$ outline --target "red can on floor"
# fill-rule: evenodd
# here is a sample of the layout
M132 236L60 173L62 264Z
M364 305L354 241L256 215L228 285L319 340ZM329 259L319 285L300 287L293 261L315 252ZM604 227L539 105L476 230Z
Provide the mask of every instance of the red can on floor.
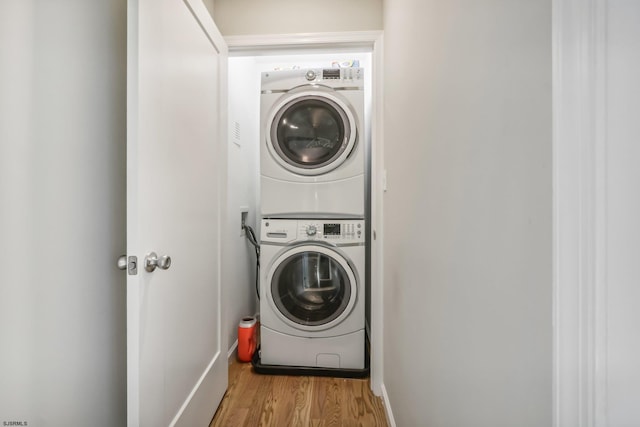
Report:
M256 336L257 332L257 320L253 317L244 317L239 324L238 329L238 349L237 347L238 360L242 362L250 362L257 347L257 340Z

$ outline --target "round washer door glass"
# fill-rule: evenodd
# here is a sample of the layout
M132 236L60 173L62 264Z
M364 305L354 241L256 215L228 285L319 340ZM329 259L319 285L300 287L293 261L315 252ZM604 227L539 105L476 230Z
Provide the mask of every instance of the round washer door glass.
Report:
M352 130L348 117L343 108L331 99L320 96L304 96L295 99L284 105L275 116L271 130L271 141L278 155L287 163L295 167L309 170L321 168L330 164L340 158L349 145Z
M336 319L346 311L356 287L352 283L346 270L336 259L324 253L311 251L305 251L290 255L277 266L271 279L271 295L278 310L288 319L298 324L306 326L317 326L326 324Z

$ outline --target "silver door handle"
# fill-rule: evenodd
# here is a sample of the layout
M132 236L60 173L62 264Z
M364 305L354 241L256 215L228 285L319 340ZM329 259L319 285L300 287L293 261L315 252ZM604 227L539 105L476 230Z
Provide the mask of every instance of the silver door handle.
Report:
M166 270L171 266L171 259L167 254L159 258L155 252L150 252L152 253L147 254L145 258L145 270L149 272L153 272L157 268L161 269Z
M137 275L137 256L131 256L127 257L127 255L121 255L117 260L117 268L120 270L127 270L129 275Z
M127 268L127 264L128 264L126 255L121 255L117 260L117 268L120 270L126 270Z

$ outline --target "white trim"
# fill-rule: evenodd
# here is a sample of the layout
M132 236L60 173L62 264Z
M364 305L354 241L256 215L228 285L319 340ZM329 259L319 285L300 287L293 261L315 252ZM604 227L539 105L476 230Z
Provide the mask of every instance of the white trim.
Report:
M606 171L605 132L605 84L606 0L553 0L553 273L553 427L587 426L607 426L606 413L606 299L605 244L606 239L605 182Z
M227 47L223 37L218 30L205 5L201 0L183 0L183 1L207 36L211 43L218 53L227 53Z
M230 53L235 55L242 56L252 53L264 53L265 50L285 50L289 51L297 49L305 50L321 48L335 49L336 48L373 48L375 44L381 36L382 31L357 31L353 32L340 32L285 34L263 35L252 35L230 36L225 37Z
M195 401L203 399L203 394L202 390L207 390L211 388L211 384L215 385L215 375L213 375L213 368L215 364L219 359L221 352L217 352L214 356L197 382L179 409L174 417L169 424L169 427L174 427L188 410L190 405L199 406L194 404Z
M371 272L371 329L369 337L371 346L370 377L371 390L379 397L383 392L383 290L382 241L383 235L381 179L384 166L383 161L384 146L382 122L383 114L383 31L362 31L356 32L319 33L268 35L225 36L230 56L243 56L260 55L299 51L344 50L360 49L372 52L372 127L371 134L372 148L371 169L372 191L371 201L372 205L371 221L373 233L378 236L375 240L370 236L372 244L371 255L371 265L375 267Z
M595 239L594 246L595 258L594 273L595 285L594 296L595 300L594 349L594 409L594 426L604 427L608 426L608 376L607 371L608 361L607 350L608 312L607 247L608 234L607 221L607 118L607 90L606 86L607 68L607 0L594 0L594 32L592 40L595 58L593 66L594 70L594 78L593 85L594 130L595 204L594 208L595 222Z
M230 363L235 355L237 350L238 345L238 341L237 338L229 349L227 354L227 358L229 362Z
M396 423L394 418L389 399L389 398L385 387L383 383L381 386L381 393L386 416L389 427L396 427Z
M374 334L370 336L370 382L373 393L378 396L382 396L382 388L384 380L383 361L384 350L383 323L384 278L383 245L384 238L383 223L383 196L384 186L382 181L384 174L384 123L383 72L384 68L383 55L383 36L380 32L374 42L372 53L372 81L371 140L371 234L369 238L371 248L370 263L371 267L370 276L371 329Z
M126 162L127 166L126 185L126 241L127 248L126 252L129 256L141 253L138 249L138 226L136 220L138 216L137 205L133 202L137 199L138 177L133 168L138 162L138 153L131 141L138 141L139 125L139 59L139 35L140 21L139 12L140 8L139 0L132 0L127 2L127 59L126 96L127 100L126 113ZM126 274L126 313L127 391L126 395L127 403L127 426L140 426L140 380L138 374L140 370L140 355L139 340L141 328L138 310L142 301L141 287L137 285L139 277Z

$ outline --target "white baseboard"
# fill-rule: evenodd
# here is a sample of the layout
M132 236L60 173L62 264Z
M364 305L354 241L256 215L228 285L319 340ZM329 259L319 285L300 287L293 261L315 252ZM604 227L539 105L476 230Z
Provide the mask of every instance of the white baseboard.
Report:
M231 361L233 357L237 354L238 340L236 339L228 351L228 356L227 354L228 361Z
M397 427L393 414L388 396L384 383L382 383L381 386L382 395L383 403L388 424L391 427Z

